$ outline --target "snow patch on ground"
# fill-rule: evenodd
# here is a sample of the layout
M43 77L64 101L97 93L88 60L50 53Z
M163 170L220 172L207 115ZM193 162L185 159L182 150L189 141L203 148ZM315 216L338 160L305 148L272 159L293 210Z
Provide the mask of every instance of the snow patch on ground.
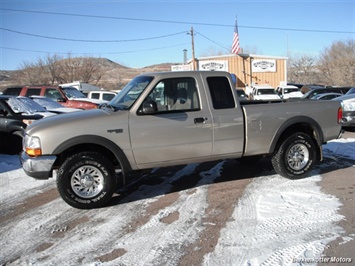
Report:
M320 257L327 244L342 233L342 229L334 224L344 218L336 212L341 205L340 201L333 196L322 193L317 183L322 179L318 174L309 178L297 180L289 180L276 175L258 178L248 186L242 198L235 209L232 221L228 222L226 228L222 232L219 242L214 252L205 256L205 265L291 265L294 259L309 258L313 259Z
M65 204L61 199L57 199L37 208L32 212L19 217L15 223L5 225L0 231L0 264L7 261L6 258L17 257L16 265L41 265L41 259L46 258L46 265L74 265L79 259L85 265L178 265L184 247L198 238L204 226L201 222L207 205L207 187L213 179L220 177L224 162L222 161L209 170L199 174L202 178L199 184L193 188L193 194L189 189L179 192L177 200L151 217L149 221L133 232L123 234L124 230L136 216L144 212L146 206L164 196L164 192L169 190L169 183L195 171L199 164L188 165L160 184L148 189L144 185L127 197L127 201L113 207L87 211L74 209ZM337 213L342 204L336 197L323 193L318 183L322 177L316 173L307 179L291 180L265 172L263 176L253 179L238 202L231 202L235 207L232 217L222 231L216 249L204 257L204 265L299 265L296 259L316 259L320 257L328 243L343 233L343 229L336 223L345 218ZM0 154L0 206L10 203L15 198L32 196L35 189L38 193L55 186L55 180L45 181L37 181L25 175L22 169L17 156L13 156ZM338 160L340 164L342 160L355 161L355 139L342 139L329 142L323 149L325 157ZM53 245L41 253L32 252L33 242L37 237L48 240L48 245ZM97 256L121 249L125 250L124 254L109 262L101 263ZM174 212L179 214L178 219L172 223L163 223L159 221L167 215ZM74 219L84 219L76 228L62 227ZM129 201L137 193L148 194L142 199ZM344 242L353 241L355 236L343 236Z

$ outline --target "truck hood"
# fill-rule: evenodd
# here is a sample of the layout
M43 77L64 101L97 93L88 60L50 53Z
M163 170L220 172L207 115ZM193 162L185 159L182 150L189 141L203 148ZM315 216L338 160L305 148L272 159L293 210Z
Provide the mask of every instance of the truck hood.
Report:
M280 97L277 95L257 95L253 97L255 98L253 99L260 100L280 100Z
M61 131L71 131L77 129L94 125L100 126L101 123L107 119L107 117L114 115L116 123L120 121L119 116L125 115L125 122L127 122L127 116L126 118L128 112L124 111L119 111L115 112L102 109L92 109L62 114L49 117L36 121L26 128L26 132L30 134L45 129L46 131L50 128Z
M304 95L303 94L302 92L293 92L285 94L284 95L284 99L295 98L300 98Z
M97 104L109 103L107 102L109 101L96 99L87 98L71 98L70 100L80 101L89 102Z

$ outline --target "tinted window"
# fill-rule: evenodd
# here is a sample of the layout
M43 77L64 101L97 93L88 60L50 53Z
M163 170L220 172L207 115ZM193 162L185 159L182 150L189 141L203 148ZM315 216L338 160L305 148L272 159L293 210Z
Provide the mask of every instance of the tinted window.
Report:
M115 94L103 94L103 100L109 101L113 99L115 96Z
M41 89L42 88L28 88L26 94L26 96L39 95L40 95Z
M92 99L99 99L100 98L100 94L98 93L92 93L91 96Z
M20 93L22 89L21 87L15 87L11 88L6 88L3 92L4 95L12 95L16 96L20 95Z
M233 108L235 107L235 103L233 95L229 81L226 77L208 77L207 80L212 100L214 110L215 109L222 109Z

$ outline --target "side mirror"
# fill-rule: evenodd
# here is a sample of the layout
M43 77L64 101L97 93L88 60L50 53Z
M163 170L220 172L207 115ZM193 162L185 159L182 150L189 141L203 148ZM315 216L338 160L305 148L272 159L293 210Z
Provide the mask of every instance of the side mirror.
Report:
M58 97L57 102L65 102L67 101L63 98L59 98Z
M158 110L157 103L154 101L147 101L143 103L142 113L145 114L154 114L158 112Z

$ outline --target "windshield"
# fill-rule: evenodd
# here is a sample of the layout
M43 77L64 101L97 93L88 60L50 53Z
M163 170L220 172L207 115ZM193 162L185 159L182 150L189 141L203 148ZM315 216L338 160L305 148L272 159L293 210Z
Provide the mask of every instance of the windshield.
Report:
M130 81L121 91L118 95L110 101L109 105L113 106L115 109L120 110L126 110L130 109L133 104L153 79L155 77L149 76L139 76Z
M275 93L276 92L272 89L258 89L257 94L258 95L274 95Z
M18 97L16 98L10 98L8 101L8 103L12 109L15 113L23 113L32 114L38 112L47 112L47 110L43 107L37 103L30 99L26 97Z
M297 88L285 88L284 91L285 94L294 92L298 92L301 91Z
M65 94L69 99L74 98L86 98L86 96L78 90L76 88L72 87L66 87L62 88L62 89Z
M33 98L32 100L39 104L40 105L44 107L48 110L49 109L62 108L63 106L57 102L54 101L48 98Z
M355 88L351 88L346 94L355 94Z

